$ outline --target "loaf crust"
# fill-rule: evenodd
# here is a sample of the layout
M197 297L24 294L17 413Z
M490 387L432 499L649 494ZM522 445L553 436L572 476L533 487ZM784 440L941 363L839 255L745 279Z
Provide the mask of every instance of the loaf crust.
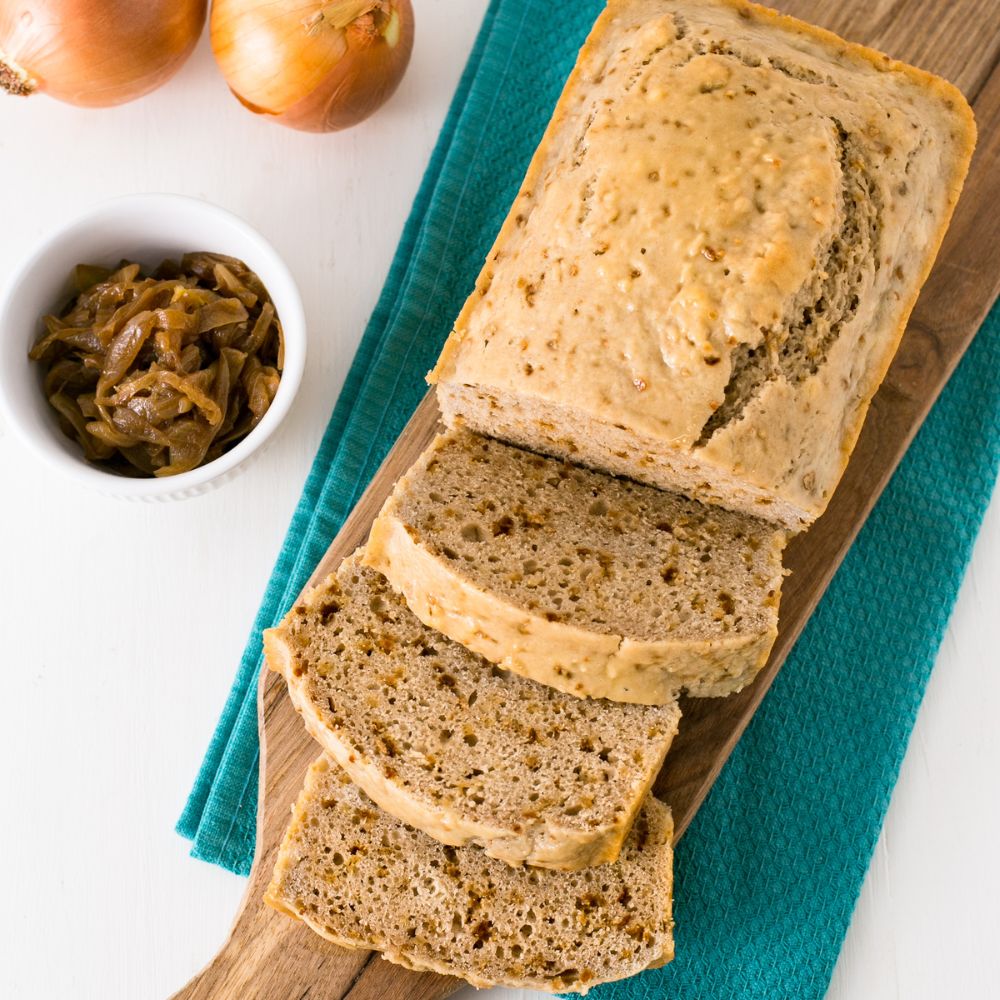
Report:
M797 530L821 515L842 475L873 396L882 381L957 201L976 139L972 112L962 95L947 82L805 23L739 0L611 0L588 39L481 274L431 377L446 419L520 444L765 517Z
M683 691L696 696L723 696L743 689L764 664L776 637L785 533L764 521L705 506L648 487L569 465L454 429L438 437L398 484L373 524L363 561L386 576L421 621L502 667L574 695L643 704L669 704ZM671 585L662 581L665 569L678 576Z

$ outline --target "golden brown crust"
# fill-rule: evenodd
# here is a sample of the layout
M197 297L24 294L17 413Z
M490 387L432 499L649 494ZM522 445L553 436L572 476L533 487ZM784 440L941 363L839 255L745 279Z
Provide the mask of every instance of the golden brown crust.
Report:
M672 484L683 491L737 509L772 518L797 531L824 511L860 432L871 399L888 368L917 295L939 247L964 180L975 139L974 115L960 92L950 83L864 46L847 42L830 32L742 0L713 0L697 5L678 0L644 4L635 0L612 0L589 35L522 184L517 202L501 228L472 296L467 301L429 381L452 387L452 419L468 417L469 425L487 433L491 428L462 409L461 388L480 389L494 401L521 393L528 428L546 406L560 408L563 415L548 436L539 430L534 441L519 440L541 450L563 438L585 450L583 423L572 413L574 407L606 425L676 452L694 470L677 479L671 462L658 462L655 469L627 466L626 475L658 485ZM620 377L637 364L608 360L623 370L609 377L595 360L594 391L580 394L578 378L585 370L579 356L561 375L539 375L539 356L557 370L559 359L532 345L525 357L528 379L516 375L513 357L497 366L509 341L524 335L523 323L533 317L509 304L512 286L502 258L520 255L521 274L529 275L538 262L521 229L545 172L545 187L562 176L559 157L566 158L566 118L583 107L582 89L594 90L594 74L583 76L587 63L609 55L616 17L629 18L630 30L646 14L688 17L693 31L712 24L723 54L730 42L749 45L774 37L778 54L800 59L812 68L830 65L841 86L862 93L873 71L886 77L890 97L918 121L926 116L929 151L922 162L921 189L893 201L887 224L890 237L881 251L883 278L865 278L868 299L827 365L818 378L767 389L753 397L743 420L734 419L711 438L696 441L692 433L719 404L720 380L730 363L694 373L694 379L671 382L687 369L666 353L667 366L655 373L658 393L641 377L632 377L643 398L629 396L629 380ZM590 438L590 463L622 473L611 448ZM579 290L558 284L566 308L593 301L594 284ZM811 251L796 223L798 246L783 258L786 279L794 272L787 260L809 260ZM865 329L874 331L858 363L853 345ZM700 334L683 313L677 322L694 345ZM908 225L914 218L913 250L899 243L900 230ZM657 306L652 305L646 320L663 342L663 325L656 326ZM487 354L478 322L497 332ZM750 278L745 287L757 289L781 275L772 269L761 284ZM902 175L884 174L878 183L893 189ZM486 296L501 303L480 319ZM624 357L635 358L635 338L622 347ZM575 333L567 343L595 352ZM827 100L822 114L836 119L836 105ZM741 40L734 16L746 24L747 40ZM856 124L860 135L869 125L861 112ZM796 195L788 191L785 203L799 205ZM815 181L803 173L806 191Z
M957 113L962 123L955 174L948 181L952 211L962 190L977 139L977 129L974 112L963 94L955 85L941 77L904 62L896 60L877 49L848 41L831 31L748 0L712 0L717 4L728 6L748 19L756 19L784 30L809 37L847 57L862 59L880 71L902 73L918 85L936 94ZM534 186L542 167L548 148L569 110L566 96L574 90L585 58L600 50L605 22L614 16L616 9L628 7L633 0L608 0L606 7L596 21L581 49L576 63L565 83L550 120L522 181L519 195ZM449 338L428 378L429 384L436 384L451 365L460 340ZM517 227L516 216L512 211L505 219L487 256L488 262ZM476 305L476 296L469 296L454 324L458 328L464 328L462 320ZM942 222L935 250L926 269L927 274L952 217L950 213ZM485 267L475 281L478 292L487 281Z
M951 82L937 75L891 57L878 49L848 41L831 31L748 0L715 0L730 7L749 19L755 18L781 29L800 34L838 51L845 58L853 57L868 63L880 71L899 73L909 78L914 84L935 94L958 116L960 128L956 136L954 169L950 177L941 178L948 193L948 206L940 221L935 238L931 241L919 278L913 284L911 297L901 313L897 329L880 368L872 372L872 386L855 422L842 441L842 462L838 481L846 468L867 416L867 407L888 371L921 290L932 268L948 228L967 176L978 135L975 114L964 94ZM608 0L608 7L627 6L629 0ZM814 512L816 517L823 512L824 506Z

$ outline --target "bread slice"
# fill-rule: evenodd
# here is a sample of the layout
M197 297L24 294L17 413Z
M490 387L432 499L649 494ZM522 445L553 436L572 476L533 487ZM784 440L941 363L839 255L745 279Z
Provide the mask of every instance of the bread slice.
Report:
M959 90L939 78L792 18L741 0L610 0L583 48L513 205L432 376L446 420L533 448L771 519L797 531L822 514L839 480L937 251L963 184L977 134L971 110Z
M452 430L437 439L398 484L372 528L364 559L403 593L411 610L426 624L507 669L576 695L650 704L670 704L682 688L695 695L725 695L744 688L764 664L776 636L785 532L769 522L705 505L654 488L571 465L464 431Z
M495 985L583 993L597 983L623 978L672 960L672 824L669 808L649 796L616 863L577 872L559 872L507 866L474 847L454 848L439 843L380 810L333 764L323 757L312 765L293 813L265 900L339 946L380 951L386 959L416 970L429 970L463 978L479 988Z
M382 808L447 845L474 843L507 862L572 870L614 860L676 732L680 714L676 704L654 707L582 700L501 670L420 623L382 576L353 558L291 611L280 627L264 633L268 664L285 676L291 697L312 736Z

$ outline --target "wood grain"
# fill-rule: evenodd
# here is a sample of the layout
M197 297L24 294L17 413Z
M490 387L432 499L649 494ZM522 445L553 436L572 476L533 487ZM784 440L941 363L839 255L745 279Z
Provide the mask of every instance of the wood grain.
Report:
M789 547L787 561L792 573L784 589L779 636L767 667L748 689L728 699L685 701L683 725L655 789L672 806L679 837L687 827L777 673L879 495L1000 290L1000 218L993 208L1000 202L1000 5L993 0L867 0L847 0L835 6L815 0L788 0L781 8L954 79L974 103L981 137L967 185L939 259L917 305L898 354L878 394L845 477L823 518ZM256 855L247 890L229 940L209 966L176 995L173 1000L349 1000L439 1000L462 985L455 979L398 969L365 953L339 949L261 903L276 852L306 769L317 752L288 700L282 679L265 671L260 680L261 786ZM312 576L323 578L364 539L373 518L395 482L432 437L437 421L436 404L426 397Z

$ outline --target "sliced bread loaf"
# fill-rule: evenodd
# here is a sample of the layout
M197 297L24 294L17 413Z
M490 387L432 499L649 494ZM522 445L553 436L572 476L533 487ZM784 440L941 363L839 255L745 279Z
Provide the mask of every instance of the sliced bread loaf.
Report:
M474 843L508 862L571 869L613 861L672 741L680 718L676 703L655 707L582 700L502 670L420 623L380 573L361 565L356 555L291 611L280 627L264 633L269 666L285 675L291 697L313 737L383 809L447 844Z
M725 695L745 687L765 662L776 635L785 531L758 519L707 506L658 489L577 467L456 428L439 437L398 484L372 529L364 561L384 574L423 622L501 666L572 694L648 704L669 704L682 688L695 695Z
M376 808L340 769L323 757L311 767L280 851L266 901L278 910L302 920L317 933L342 947L371 949L406 967L461 977L480 988L500 984L550 991L584 992L597 983L624 978L672 959L672 821L668 808L648 796L617 863L572 873L509 867L473 847L456 848L443 845Z
M741 0L610 0L586 43L476 284L432 375L446 420L538 449L781 522L795 531L807 526L824 511L851 454L874 392L882 380L941 241L967 171L976 133L972 112L959 90L942 80L804 23Z

